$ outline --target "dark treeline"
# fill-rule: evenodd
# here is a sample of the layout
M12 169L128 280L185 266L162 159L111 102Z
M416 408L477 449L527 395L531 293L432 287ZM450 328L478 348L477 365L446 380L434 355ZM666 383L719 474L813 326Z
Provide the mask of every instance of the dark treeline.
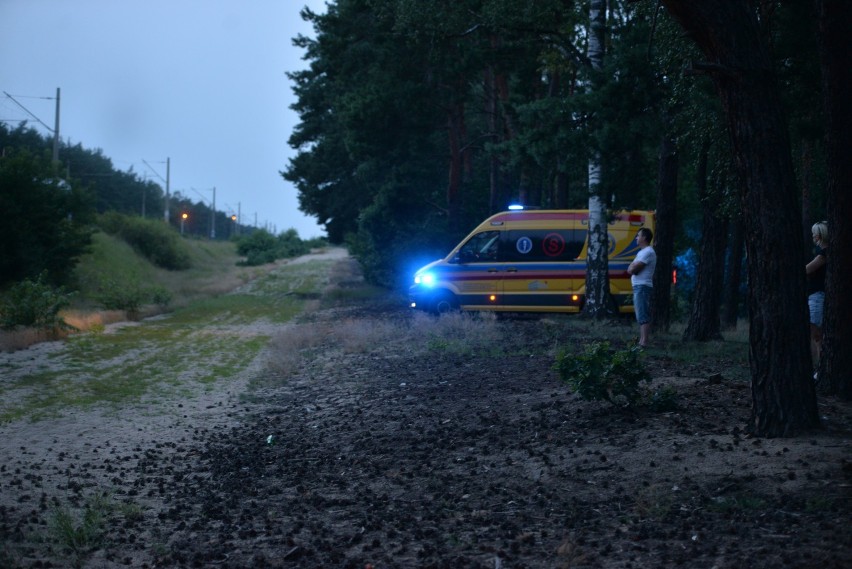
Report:
M0 287L45 273L48 281L54 284L67 284L77 258L85 251L98 216L109 212L164 221L165 193L162 186L130 170L120 172L100 150L88 150L80 144L60 144L58 162L54 163L52 157L52 140L23 125L13 128L0 124L0 210L4 214L0 226ZM238 224L226 212L212 210L207 204L175 192L169 198L169 225L187 236L211 237L215 222L215 239L226 240L236 235L250 235L255 228ZM181 218L184 213L188 215L182 225Z
M298 187L301 209L325 224L332 242L347 242L373 283L404 287L413 269L443 254L481 219L513 202L552 208L588 208L592 214L625 208L657 210L660 258L654 308L664 328L672 314L667 278L676 258L693 259L694 291L688 303L685 341L714 340L743 313L739 291L747 290L754 408L750 430L760 435L787 435L819 424L807 340L804 263L811 255L810 224L827 218L838 231L848 224L847 160L842 160L850 107L841 94L850 78L842 59L851 26L849 3L835 0L730 2L726 0L533 0L333 0L322 15L303 10L303 17L314 25L315 38L295 38L311 67L291 74L298 99L294 107L302 119L288 142L298 152L282 175ZM851 393L850 366L837 349L822 368L835 370L826 380L832 392ZM598 241L591 215L587 297L599 295L590 275L605 273L606 253L595 259L590 244ZM840 290L845 251L834 246L828 269L828 290ZM847 329L828 318L826 345L852 342ZM827 304L848 307L848 302L829 292Z
M302 13L313 24L317 38L296 38L311 68L293 74L301 121L289 142L298 152L283 175L298 186L301 209L325 224L332 242L348 241L372 281L391 286L404 285L415 266L443 254L484 217L514 202L554 208L587 208L589 204L589 160L596 152L601 158L600 193L608 208L656 209L661 141L672 140L678 157L675 246L677 253L699 247L709 209L713 211L711 231L727 236L740 223L736 176L719 103L707 73L692 65L701 55L657 1L612 0L608 4L603 68L595 73L587 59L588 3L563 0L538 0L534 2L417 0L340 0L329 2L327 14ZM811 3L778 3L764 21L781 83L802 199L802 235L825 214L825 152L815 20Z

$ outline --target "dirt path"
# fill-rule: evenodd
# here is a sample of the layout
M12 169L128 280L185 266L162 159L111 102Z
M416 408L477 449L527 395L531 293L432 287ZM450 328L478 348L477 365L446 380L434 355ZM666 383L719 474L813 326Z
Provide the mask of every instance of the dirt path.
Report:
M501 567L718 567L852 567L852 409L833 399L819 400L825 429L796 439L752 440L741 430L749 416L749 388L722 358L680 363L662 351L648 353L647 364L656 384L675 388L680 405L674 412L620 411L570 395L553 370L553 348L590 341L589 332L569 325L568 319L418 319L397 302L357 302L315 312L284 330L234 382L151 407L75 411L36 423L16 422L0 426L0 514L0 566L19 567L78 564L85 567ZM103 489L117 506L105 509L108 522L101 538L74 551L44 541L58 503L81 515ZM307 353L283 372L273 351Z

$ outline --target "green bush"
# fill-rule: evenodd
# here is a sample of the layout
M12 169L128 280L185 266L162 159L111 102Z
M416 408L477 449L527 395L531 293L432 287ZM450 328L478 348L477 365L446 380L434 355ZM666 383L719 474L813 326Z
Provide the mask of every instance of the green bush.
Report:
M149 288L150 298L151 302L163 307L167 307L171 303L172 295L170 291L161 286L156 286Z
M253 231L251 234L241 237L237 241L237 253L247 258L239 264L251 266L255 266L274 262L278 259L295 257L308 253L311 245L299 238L295 229L289 229L276 237L267 231L262 229Z
M47 273L43 271L35 281L26 279L12 286L0 299L0 327L9 330L19 327L32 327L55 332L62 330L74 330L74 327L68 324L59 316L59 312L70 304L71 294L66 292L61 288L55 288L47 284Z
M650 376L641 361L641 349L635 346L629 349L617 351L612 349L608 341L591 343L582 354L573 354L564 350L559 353L554 367L558 371L560 378L568 384L571 390L587 400L604 400L618 406L628 407L636 405L642 398L641 382L650 382Z
M190 268L190 258L178 234L162 221L125 215L114 212L107 212L100 217L99 226L107 233L115 235L124 240L143 256L156 265L167 270L182 270Z
M87 251L91 241L91 223L94 211L91 194L74 183L70 184L58 178L49 157L37 152L33 153L15 145L4 125L0 124L0 139L4 140L0 169L0 210L2 217L0 224L0 289L28 279L34 279L46 270L46 281L54 285L67 285L79 258ZM23 133L19 130L14 138Z
M100 285L96 299L106 310L122 310L127 312L129 318L134 319L138 318L143 305L150 303L166 306L171 302L171 293L166 289L160 286L144 287L135 279L131 279L119 281L111 279L105 279Z

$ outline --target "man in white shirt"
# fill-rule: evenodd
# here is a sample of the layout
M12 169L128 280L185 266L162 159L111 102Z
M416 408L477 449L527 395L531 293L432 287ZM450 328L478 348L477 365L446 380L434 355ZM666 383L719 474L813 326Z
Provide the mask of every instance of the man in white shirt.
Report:
M642 227L637 231L636 242L640 249L635 258L626 271L631 275L631 282L633 290L635 315L640 328L639 346L644 348L648 345L651 325L651 299L654 273L656 265L656 255L651 243L653 239L653 232L648 228Z

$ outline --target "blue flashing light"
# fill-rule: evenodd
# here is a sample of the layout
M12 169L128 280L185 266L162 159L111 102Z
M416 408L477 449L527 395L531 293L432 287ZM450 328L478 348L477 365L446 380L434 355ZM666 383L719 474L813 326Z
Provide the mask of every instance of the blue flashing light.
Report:
M415 276L414 280L416 284L422 284L426 286L433 286L434 284L435 278L433 274L428 272Z
M524 206L519 204L512 204L507 207L511 211L515 211L524 210Z

